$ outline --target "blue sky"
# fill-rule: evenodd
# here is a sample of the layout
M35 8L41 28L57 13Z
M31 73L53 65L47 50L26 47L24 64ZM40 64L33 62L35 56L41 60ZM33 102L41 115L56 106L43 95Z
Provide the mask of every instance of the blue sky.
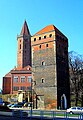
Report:
M50 24L54 24L57 28L67 36L69 40L69 51L73 51L72 50L82 55L83 53L83 41L82 43L83 35L83 29L82 31L83 25L83 0L0 0L0 89L2 86L2 77L7 73L13 68L17 65L17 33L19 36L22 27L25 20L25 18L32 36L34 34L44 27Z

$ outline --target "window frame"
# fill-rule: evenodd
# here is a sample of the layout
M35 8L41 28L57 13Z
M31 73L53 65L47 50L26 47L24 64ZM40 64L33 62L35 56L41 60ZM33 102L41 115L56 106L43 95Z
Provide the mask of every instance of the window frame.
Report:
M26 87L24 86L20 86L20 90L26 90Z
M14 83L18 83L18 76L14 76L13 81Z
M32 79L32 76L28 76L27 78L29 83L31 83Z
M20 82L23 83L25 82L25 76L21 76L20 78Z
M19 87L17 86L13 86L13 91L18 91L19 89Z

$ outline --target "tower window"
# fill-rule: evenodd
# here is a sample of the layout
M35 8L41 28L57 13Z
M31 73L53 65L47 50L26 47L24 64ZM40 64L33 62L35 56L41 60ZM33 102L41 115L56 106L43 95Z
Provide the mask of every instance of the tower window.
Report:
M21 43L20 45L20 50L21 48Z
M45 83L45 79L43 77L41 80L42 83Z
M44 39L46 39L46 36L44 36Z
M38 47L41 48L41 45Z
M41 64L43 66L45 66L45 61L42 61Z
M39 40L41 40L41 37L39 37Z
M36 38L34 38L34 41L36 41Z
M48 44L46 44L46 47L48 47Z
M50 34L49 37L52 37L52 34Z

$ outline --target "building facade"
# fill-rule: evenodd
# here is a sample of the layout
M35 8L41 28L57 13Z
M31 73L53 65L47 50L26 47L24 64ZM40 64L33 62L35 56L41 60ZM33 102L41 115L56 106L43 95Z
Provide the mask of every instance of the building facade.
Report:
M34 90L38 98L39 99L35 101L39 104L36 106L40 107L41 104L42 106L42 108L60 108L65 109L70 106L70 92L69 77L68 58L68 40L66 36L62 33L53 25L49 25L42 29L32 36L31 36L26 22L25 20L24 26L23 24L22 30L19 36L17 36L18 43L17 60L17 68L15 68L21 71L19 73L17 70L13 70L11 73L15 78L16 80L18 75L21 76L25 76L23 75L22 74L21 69L25 68L28 65L32 67L31 73L33 82L34 82ZM14 79L12 79L13 87L15 86L13 85L17 86L17 83L14 84ZM25 85L28 84L29 86L32 84L25 83ZM28 76L29 74L30 73L25 72ZM18 85L20 86L20 82ZM24 90L26 90L25 88Z

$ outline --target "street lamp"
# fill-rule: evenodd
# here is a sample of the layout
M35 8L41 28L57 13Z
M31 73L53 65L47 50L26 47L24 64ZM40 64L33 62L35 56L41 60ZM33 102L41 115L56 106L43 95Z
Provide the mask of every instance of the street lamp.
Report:
M32 76L30 77L31 87L31 102L30 107L31 105L30 116L30 120L32 120Z

